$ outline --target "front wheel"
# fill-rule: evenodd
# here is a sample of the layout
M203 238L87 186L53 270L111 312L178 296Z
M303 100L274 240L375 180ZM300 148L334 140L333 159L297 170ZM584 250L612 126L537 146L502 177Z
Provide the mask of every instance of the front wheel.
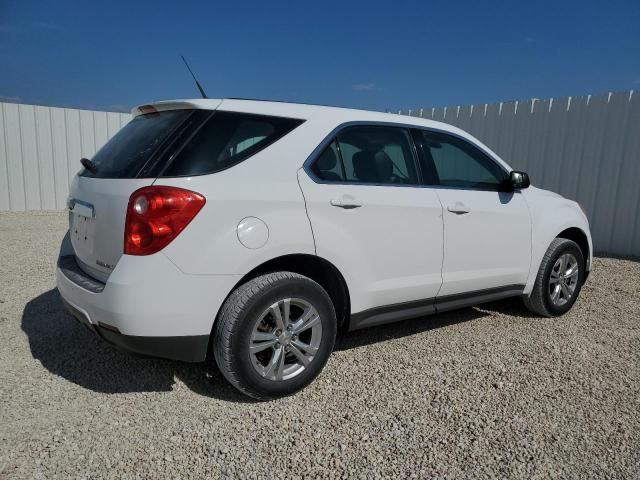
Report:
M552 242L544 256L540 266L532 292L528 297L524 297L524 303L528 309L545 317L559 316L569 311L575 302L580 292L585 276L585 263L583 253L576 243L568 239L556 238Z
M337 327L336 316L330 297L321 286L309 278L290 272L275 272L258 277L240 286L228 298L223 306L216 322L213 341L213 353L220 371L231 384L242 392L256 399L268 399L292 394L308 385L318 376L326 363L334 345Z

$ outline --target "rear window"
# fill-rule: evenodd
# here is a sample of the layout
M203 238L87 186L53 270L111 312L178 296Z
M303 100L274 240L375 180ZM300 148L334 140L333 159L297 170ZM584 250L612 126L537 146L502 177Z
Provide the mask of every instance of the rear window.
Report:
M201 175L226 169L250 157L287 134L303 121L295 119L227 112L215 112L203 110L175 110L137 116L124 127L97 152L92 159L97 168L94 174L84 168L80 176L102 178L148 178Z
M81 176L103 178L136 178L141 169L187 118L192 114L192 110L177 110L144 115L136 117L126 125L113 137L93 156L92 160L96 167L96 174L84 169Z

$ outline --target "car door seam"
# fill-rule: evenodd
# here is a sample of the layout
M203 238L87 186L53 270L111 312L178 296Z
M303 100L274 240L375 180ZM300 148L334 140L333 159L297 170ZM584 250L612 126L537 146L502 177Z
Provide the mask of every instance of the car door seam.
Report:
M436 294L434 298L434 304L439 295L444 283L444 275L445 247L445 210L444 205L436 187L433 190L437 197L441 207L440 218L441 218L442 232L441 255L441 264L440 271L441 283Z
M529 218L530 231L529 260L529 268L527 278L527 285L529 282L529 280L532 273L533 265L533 258L534 238L533 217L526 195L521 194L525 204Z
M310 230L311 232L315 255L318 256L317 249L317 244L313 227L310 216L308 211L307 202L302 186L300 182L300 172L306 172L303 167L300 167L296 173L296 181L299 187L303 200L304 207L306 216L309 223Z

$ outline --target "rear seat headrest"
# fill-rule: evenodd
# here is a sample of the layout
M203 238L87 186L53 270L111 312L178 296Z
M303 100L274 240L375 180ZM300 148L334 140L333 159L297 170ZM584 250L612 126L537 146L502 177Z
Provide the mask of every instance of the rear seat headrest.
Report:
M326 148L323 152L318 159L316 164L318 169L324 171L333 170L337 163L337 158L335 153L332 148Z
M354 172L358 179L365 182L376 183L390 183L393 172L393 163L387 154L383 150L377 151L360 151L353 155L353 162Z

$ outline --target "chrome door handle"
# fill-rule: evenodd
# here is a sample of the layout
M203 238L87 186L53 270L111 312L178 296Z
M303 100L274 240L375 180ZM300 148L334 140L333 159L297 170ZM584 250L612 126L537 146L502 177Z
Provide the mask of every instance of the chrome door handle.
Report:
M470 209L466 205L461 202L457 201L453 206L451 205L447 206L447 210L450 212L457 214L465 214L470 212Z
M333 206L346 209L352 209L357 208L362 206L362 203L356 200L353 196L349 195L342 195L341 197L331 200L330 203Z

